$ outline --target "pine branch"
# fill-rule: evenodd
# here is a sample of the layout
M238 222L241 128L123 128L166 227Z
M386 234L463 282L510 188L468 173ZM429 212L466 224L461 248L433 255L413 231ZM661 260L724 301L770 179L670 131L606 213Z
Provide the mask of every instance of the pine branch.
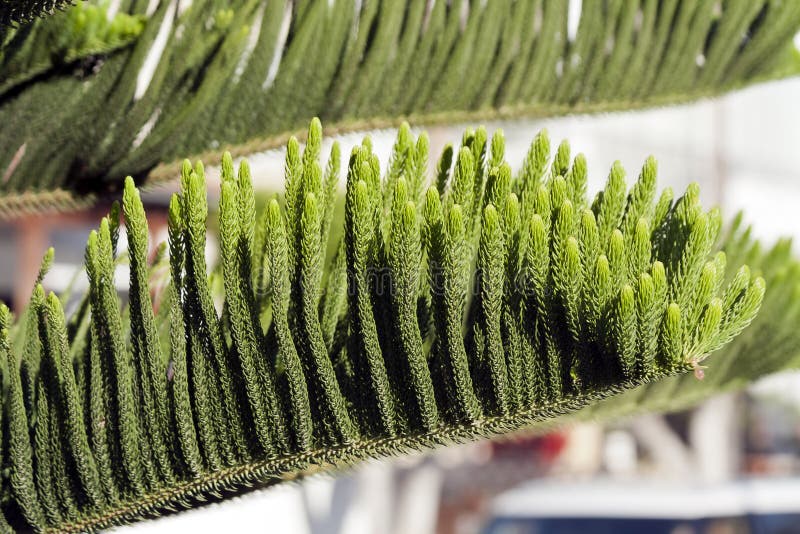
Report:
M503 134L468 129L458 150L446 148L434 184L425 191L426 136L415 139L407 126L402 128L385 176L368 139L352 150L347 166L344 232L334 258L325 257L336 182L320 166L321 124L314 120L303 151L295 138L288 142L285 201L274 199L257 215L247 164L236 173L230 155L223 158L220 209L221 265L210 277L205 262L207 203L202 165L183 164L181 192L171 199L169 214L169 288L163 300L152 302L147 221L134 180L127 179L121 205L129 238L130 306L122 309L113 285L119 210L114 210L89 237L85 258L90 288L77 312L67 318L58 298L36 285L30 307L18 322L0 305L0 352L4 361L2 513L16 529L61 532L93 531L312 473L347 467L369 459L560 424L570 418L613 417L644 409L659 410L684 405L773 371L800 363L800 342L795 327L800 311L800 264L792 260L787 242L764 254L737 221L719 248L720 212L703 212L695 185L673 203L669 190L656 199L656 162L648 158L635 185L628 191L621 166L614 164L605 187L589 205L585 159L562 142L551 161L547 132L537 135L522 169L515 175L504 160ZM755 317L764 300L758 327L741 332ZM746 261L755 268L727 269ZM764 299L765 277L773 288ZM726 344L725 353L708 357Z
M0 12L0 37L7 28L7 27L22 23L29 22L38 17L44 17L73 5L73 2L69 0L3 0Z
M0 94L7 94L36 81L35 78L51 75L55 72L70 72L77 76L91 75L101 59L133 43L143 30L145 17L118 13L111 17L105 4L95 5L81 2L45 21L39 21L23 27L10 30L4 35L0 33L0 69L3 75L0 85Z
M120 191L125 175L133 175L139 184L175 179L181 164L175 158L190 153L217 160L224 148L237 156L282 145L314 116L321 115L336 132L398 125L404 120L425 124L508 117L534 117L634 109L685 102L718 94L764 80L795 75L800 64L791 40L800 27L800 3L763 0L680 2L672 0L595 1L584 4L574 40L567 37L567 0L469 2L464 11L461 2L362 2L226 1L198 0L185 10L160 0L151 14L142 2L122 2L122 11L107 23L104 8L89 4L21 28L0 47L0 120L5 126L0 133L0 217L11 217L15 211L67 207L82 195ZM148 85L139 87L139 76L160 33L167 43ZM75 33L63 28L85 28Z

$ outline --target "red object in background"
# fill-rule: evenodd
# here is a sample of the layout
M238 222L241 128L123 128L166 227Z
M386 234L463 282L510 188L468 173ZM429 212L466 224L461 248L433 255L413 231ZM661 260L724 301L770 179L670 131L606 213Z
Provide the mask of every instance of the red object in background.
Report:
M543 436L521 437L492 443L492 454L493 458L516 458L528 456L532 456L544 463L548 463L553 461L560 455L564 448L568 439L566 434L562 432L554 432Z
M542 459L549 462L555 460L562 452L568 440L566 434L561 432L557 433L551 433L540 438L540 445L539 452L542 457Z

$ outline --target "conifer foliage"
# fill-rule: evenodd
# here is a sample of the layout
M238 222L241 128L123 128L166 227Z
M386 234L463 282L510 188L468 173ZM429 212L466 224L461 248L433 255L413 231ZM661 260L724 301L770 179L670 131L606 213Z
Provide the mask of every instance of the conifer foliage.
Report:
M37 17L44 16L51 14L55 11L69 6L73 3L68 0L3 0L0 12L0 37L5 29L5 27L24 22L28 22Z
M139 183L175 178L180 167L177 157L203 153L216 159L226 146L238 155L285 144L289 132L301 131L312 117L320 116L339 131L398 124L411 115L414 123L452 122L475 118L545 116L628 109L677 103L713 95L767 79L797 74L800 64L791 39L800 27L800 2L772 0L595 0L582 2L578 21L571 20L569 0L407 1L210 0L137 2L121 0L110 21L102 22L107 9L100 0L90 0L94 15L72 41L64 23L78 7L20 28L0 45L0 217L91 202L92 195L121 190L124 176L133 175ZM95 32L97 42L85 43L79 39Z
M312 121L304 149L293 137L286 148L286 192L257 213L247 162L235 170L230 154L223 157L219 217L221 246L220 265L210 272L205 257L208 210L203 165L184 162L180 189L169 205L169 280L159 292L158 264L148 263L148 227L140 197L131 178L126 181L121 208L129 242L130 302L122 307L113 284L121 219L116 208L89 237L85 256L90 289L76 312L67 317L59 298L36 285L29 308L18 322L0 305L0 352L4 361L2 528L68 532L94 530L192 505L264 482L274 483L364 460L545 425L621 392L677 374L697 371L707 356L729 342L753 320L764 298L765 281L745 267L726 268L726 254L715 250L722 219L718 210L702 211L695 185L675 200L670 189L656 193L656 161L648 159L630 190L621 165L613 165L605 188L589 202L585 159L562 142L553 155L546 132L537 135L521 170L514 174L505 159L503 134L468 129L458 147L447 147L438 161L434 184L427 186L428 138L402 127L384 173L367 137L347 159L343 233L333 258L326 258L339 182L339 146L334 144L327 167L321 167L321 125ZM797 268L784 281L797 288Z
M95 72L101 65L100 59L131 44L142 31L144 26L143 17L133 16L123 13L118 13L110 19L106 6L86 3L80 3L50 20L19 29L10 30L8 35L0 36L0 73L0 95L28 83L38 76L46 76L59 69L70 68L73 74L85 77ZM15 50L24 44L24 49Z
M800 368L800 338L796 327L800 318L800 263L794 260L789 239L781 240L769 250L764 250L758 241L752 239L750 228L743 226L741 213L726 231L720 244L729 265L746 263L766 279L769 288L760 311L754 322L723 350L713 355L707 362L709 369L703 380L697 380L692 373L678 375L654 382L580 410L574 417L582 419L618 419L628 414L647 412L673 411L688 408L714 394L743 388L757 378L783 370ZM726 284L744 274L730 270L726 276Z

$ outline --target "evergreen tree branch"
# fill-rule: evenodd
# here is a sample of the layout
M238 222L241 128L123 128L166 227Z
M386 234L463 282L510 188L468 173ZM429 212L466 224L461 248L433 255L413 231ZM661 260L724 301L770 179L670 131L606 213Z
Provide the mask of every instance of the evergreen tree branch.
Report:
M568 36L567 0L474 2L358 2L351 0L320 2L233 0L199 0L183 10L168 0L159 0L151 13L144 2L124 2L109 22L104 8L91 2L18 29L0 44L0 120L5 126L0 133L0 218L25 210L68 209L84 194L100 195L121 190L124 176L133 175L139 185L174 179L183 153L217 160L225 149L238 156L281 145L315 115L322 116L335 132L398 125L405 120L425 124L509 117L535 117L634 109L680 103L716 95L757 82L797 74L800 60L791 39L800 27L800 4L767 0L585 2L574 38ZM140 75L156 42L167 41L147 84Z
M3 0L0 12L0 36L11 26L32 21L38 17L45 17L75 4L70 0Z
M670 193L656 197L656 162L650 157L630 191L619 163L612 168L607 185L590 206L586 194L586 160L562 143L551 160L546 131L536 137L522 169L514 175L505 160L502 132L489 138L484 129L466 131L452 171L444 162L426 193L420 167L427 155L426 137L415 140L407 126L401 129L392 161L384 177L368 139L354 149L347 165L344 234L326 278L327 214L336 184L321 178L321 124L314 120L304 150L294 138L288 143L285 203L274 200L257 216L247 163L236 173L230 155L224 156L220 214L221 266L209 276L205 262L207 203L202 165L183 164L181 192L169 204L169 296L153 311L147 223L137 188L127 179L121 209L129 237L131 305L122 309L113 285L120 209L115 209L89 237L85 256L90 288L77 312L67 318L58 298L36 285L30 306L18 322L0 304L0 354L3 364L1 528L61 532L93 531L316 472L348 467L365 460L525 430L541 430L573 418L614 417L643 410L663 410L684 406L767 373L799 364L800 264L792 259L787 241L763 253L738 220L722 239L718 210L702 211L695 185L674 203ZM43 262L42 277L52 260L52 251ZM220 296L211 280L221 274ZM252 280L269 280L259 292ZM758 326L739 333L756 318Z

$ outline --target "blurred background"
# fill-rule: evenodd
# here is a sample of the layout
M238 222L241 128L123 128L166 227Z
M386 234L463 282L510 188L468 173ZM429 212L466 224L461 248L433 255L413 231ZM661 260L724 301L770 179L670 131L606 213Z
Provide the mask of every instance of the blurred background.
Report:
M534 534L561 534L583 532L729 533L760 532L771 534L800 532L800 372L769 377L738 393L716 397L688 412L644 416L609 424L583 423L548 434L453 447L440 452L397 460L371 463L336 477L318 477L126 528L119 531L212 533L224 530L313 534ZM565 138L588 158L590 195L602 187L613 160L620 159L632 182L648 154L659 160L659 186L682 192L691 181L701 183L704 206L720 205L728 218L743 208L755 234L767 244L782 236L800 235L800 167L796 158L800 143L800 79L765 84L709 102L651 111L590 117L487 123L489 133L501 127L506 134L508 162L518 169L535 133L546 127L554 147ZM51 245L57 250L56 263L45 281L46 290L63 291L69 284L86 285L80 269L87 235L109 209L107 205L79 214L47 216L0 223L0 298L18 309L26 302L44 251ZM249 157L257 188L268 194L283 190L283 151L272 151ZM166 239L166 208L170 187L147 192L145 202L155 243ZM432 165L445 142L458 142L465 125L429 128ZM383 165L387 163L395 131L370 132ZM218 190L218 169L207 167L212 205ZM345 155L362 134L339 137ZM123 266L117 274L121 293L127 286L128 274ZM324 157L333 139L326 139Z

